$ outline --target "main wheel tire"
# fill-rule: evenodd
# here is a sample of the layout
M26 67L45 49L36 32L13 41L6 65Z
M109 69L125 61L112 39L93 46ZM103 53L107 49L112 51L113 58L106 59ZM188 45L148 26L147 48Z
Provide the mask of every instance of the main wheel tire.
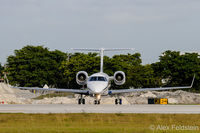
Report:
M85 99L82 99L82 104L85 104Z
M122 99L119 99L119 104L122 105Z
M78 99L78 104L81 104L82 102L82 100L80 99Z
M118 99L115 99L115 103L117 106L118 102Z
M98 103L96 104L100 104L100 100L96 102Z
M97 100L94 100L94 104L96 105L97 104Z

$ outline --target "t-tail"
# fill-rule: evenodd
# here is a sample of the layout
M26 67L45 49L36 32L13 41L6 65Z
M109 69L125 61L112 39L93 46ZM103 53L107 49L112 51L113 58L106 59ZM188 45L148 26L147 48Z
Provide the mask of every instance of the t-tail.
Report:
M102 48L98 49L94 48L74 48L71 50L81 51L98 52L100 53L100 72L103 73L103 63L104 51L115 51L130 50L134 50L134 48Z

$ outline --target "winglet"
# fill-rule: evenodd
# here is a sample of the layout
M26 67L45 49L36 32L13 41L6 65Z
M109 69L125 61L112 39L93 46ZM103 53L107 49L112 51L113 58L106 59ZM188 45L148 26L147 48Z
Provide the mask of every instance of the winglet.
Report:
M193 86L193 85L195 78L196 75L194 74L192 82L190 88L194 87Z

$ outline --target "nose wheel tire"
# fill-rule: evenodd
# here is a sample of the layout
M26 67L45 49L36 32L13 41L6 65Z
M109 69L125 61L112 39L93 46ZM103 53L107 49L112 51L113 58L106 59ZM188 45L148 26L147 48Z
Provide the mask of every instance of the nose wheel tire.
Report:
M85 99L80 99L82 98L78 99L78 104L85 104Z
M119 105L117 104L122 105L122 99L115 99L115 105Z
M95 100L94 103L95 105L99 104L98 105L100 104L100 100Z

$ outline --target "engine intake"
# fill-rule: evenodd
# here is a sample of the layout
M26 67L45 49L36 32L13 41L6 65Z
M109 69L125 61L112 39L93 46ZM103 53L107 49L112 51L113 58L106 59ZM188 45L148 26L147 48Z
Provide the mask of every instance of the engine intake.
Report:
M77 84L82 85L86 85L87 83L88 76L87 72L83 71L79 71L76 76L76 80Z
M114 73L114 81L116 85L123 85L124 84L126 79L125 78L125 73L121 71L118 71Z

